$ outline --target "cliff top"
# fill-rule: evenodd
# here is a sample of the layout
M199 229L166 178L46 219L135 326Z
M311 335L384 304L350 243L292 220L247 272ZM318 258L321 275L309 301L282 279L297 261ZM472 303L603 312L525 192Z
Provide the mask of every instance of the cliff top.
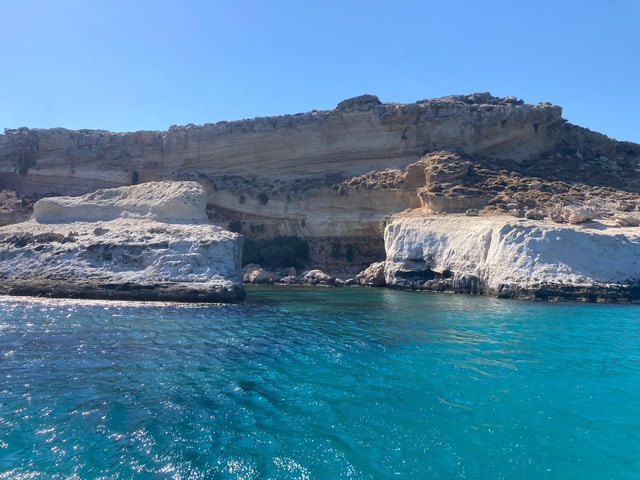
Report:
M326 110L313 110L308 112L261 117L255 117L230 121L221 120L217 122L201 124L171 125L166 131L158 130L141 130L134 132L114 132L98 129L84 129L72 130L61 127L49 128L30 128L25 126L17 128L4 128L4 135L25 135L31 132L44 133L75 133L85 135L120 135L136 133L148 133L164 134L184 130L205 129L218 128L224 130L250 124L267 122L274 127L281 127L289 125L293 122L306 122L321 119L329 115L376 110L379 114L390 113L398 109L413 107L422 109L445 107L474 111L479 107L512 106L523 106L543 108L553 108L561 115L561 107L555 106L548 102L542 102L536 105L528 104L514 96L502 97L494 96L489 92L467 94L452 95L428 99L422 99L412 103L382 102L376 95L366 94L346 99L338 103L334 109Z

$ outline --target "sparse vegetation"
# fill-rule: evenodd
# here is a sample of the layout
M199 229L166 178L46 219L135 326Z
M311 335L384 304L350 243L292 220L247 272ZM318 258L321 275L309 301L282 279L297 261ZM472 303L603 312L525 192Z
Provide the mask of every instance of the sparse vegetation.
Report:
M377 227L378 232L382 235L383 235L387 225L387 220L384 218L383 218L379 220Z

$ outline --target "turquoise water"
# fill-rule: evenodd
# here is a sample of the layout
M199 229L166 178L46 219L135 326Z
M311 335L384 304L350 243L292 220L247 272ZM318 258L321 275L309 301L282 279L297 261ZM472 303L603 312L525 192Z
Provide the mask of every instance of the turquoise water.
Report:
M640 306L523 303L478 297L367 289L251 288L243 305L205 306L0 299L0 478L343 479L425 478L536 479L631 479L640 476Z

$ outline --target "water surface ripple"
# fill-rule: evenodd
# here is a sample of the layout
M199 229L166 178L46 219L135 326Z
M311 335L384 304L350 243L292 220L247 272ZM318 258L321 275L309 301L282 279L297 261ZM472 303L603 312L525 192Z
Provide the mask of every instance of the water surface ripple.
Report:
M372 289L251 288L244 304L196 306L0 298L0 478L128 478L214 479L545 478L638 478L640 459L640 307L512 302L479 297L429 294Z

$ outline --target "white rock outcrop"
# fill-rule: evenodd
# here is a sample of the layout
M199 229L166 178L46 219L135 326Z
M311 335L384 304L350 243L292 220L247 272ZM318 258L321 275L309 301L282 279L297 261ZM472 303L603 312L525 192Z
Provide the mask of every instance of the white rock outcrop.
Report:
M44 198L35 204L33 218L29 221L0 228L0 293L38 295L63 297L213 302L238 300L244 296L240 269L242 248L242 236L208 223L205 212L206 193L203 187L194 182L159 182L99 191L79 197Z
M389 286L440 291L483 294L509 298L570 299L596 301L628 301L640 298L640 228L595 223L578 226L516 219L506 216L467 217L462 215L420 216L405 215L394 218L388 225L385 232L386 259L385 278Z
M169 223L207 223L206 208L206 191L198 182L149 182L141 185L98 190L92 193L80 196L55 197L43 198L34 204L33 217L36 222L46 224L59 223L108 221L123 218L146 220Z

